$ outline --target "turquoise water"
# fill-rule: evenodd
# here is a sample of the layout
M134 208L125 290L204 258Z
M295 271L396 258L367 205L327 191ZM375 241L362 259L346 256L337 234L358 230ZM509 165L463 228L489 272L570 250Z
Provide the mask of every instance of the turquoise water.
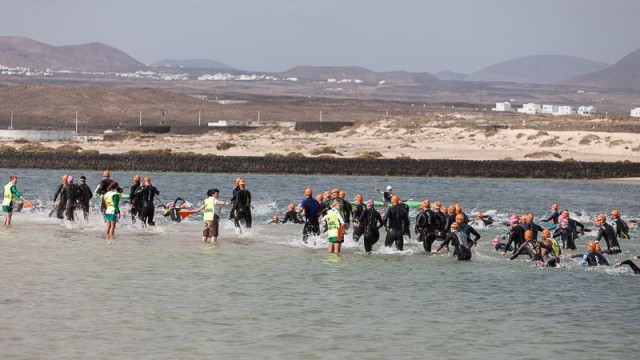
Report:
M637 340L640 321L640 307L635 299L640 289L639 278L624 268L582 269L572 260L565 260L562 269L535 268L525 260L510 261L494 252L489 239L506 231L503 225L478 230L483 236L471 262L460 263L445 255L426 255L418 242L409 243L405 252L376 247L370 256L348 237L340 257L327 255L324 237L313 238L308 245L301 242L301 225L267 225L273 213L283 214L289 202L299 203L306 186L322 191L338 186L351 198L358 191L371 198L376 195L373 187L390 185L404 198L439 200L446 204L459 202L468 213L475 209L500 217L507 212L531 211L539 218L547 213L552 201L568 208L588 226L594 214L618 208L626 218L638 219L636 185L579 181L352 177L270 176L244 175L254 200L254 228L239 234L228 221L223 223L218 247L200 243L201 218L196 217L176 225L161 217L156 228L141 228L124 217L117 227L115 240L103 237L104 225L99 215L71 224L47 217L60 171L20 170L18 189L41 210L15 214L12 229L0 228L0 359L144 359L255 358L329 359L346 358L443 358L447 359L508 358L546 358L577 359L634 358L640 349ZM220 187L222 198L229 198L235 174L190 174L148 173L161 192L161 200L166 203L179 195L198 206L208 188ZM608 257L613 263L640 253L640 233L632 231L633 240L620 240L624 254ZM101 173L72 171L73 176L87 175L93 189ZM122 185L130 185L133 173L112 173ZM582 250L592 233L577 242ZM0 169L0 179L8 179L9 171Z

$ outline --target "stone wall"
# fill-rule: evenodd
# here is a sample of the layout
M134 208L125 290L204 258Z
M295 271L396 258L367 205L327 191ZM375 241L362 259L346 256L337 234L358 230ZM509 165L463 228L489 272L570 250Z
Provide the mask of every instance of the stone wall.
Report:
M353 126L354 122L324 122L326 121L318 122L296 122L295 127L295 131L300 131L311 132L315 131L320 132L336 132L340 130L345 127L349 127Z
M106 169L126 171L160 171L222 173L306 174L367 175L396 176L520 178L596 179L607 178L640 177L640 163L568 162L538 161L483 161L447 160L378 159L306 158L242 157L207 156L201 155L146 155L110 154L24 153L17 152L0 154L0 168L68 169L81 170L102 170Z

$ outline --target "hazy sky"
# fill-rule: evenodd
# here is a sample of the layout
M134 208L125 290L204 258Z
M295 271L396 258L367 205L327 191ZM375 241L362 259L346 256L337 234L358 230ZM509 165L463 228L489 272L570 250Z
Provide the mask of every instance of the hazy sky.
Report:
M335 66L360 66L377 71L407 70L413 72L435 72L446 70L469 73L501 61L529 55L574 55L611 64L640 47L640 0L312 0L0 0L0 35L24 36L53 45L67 45L91 42L101 42L124 51L140 61L150 64L165 58L182 59L202 58L216 60L240 69L259 71L283 71L298 65Z

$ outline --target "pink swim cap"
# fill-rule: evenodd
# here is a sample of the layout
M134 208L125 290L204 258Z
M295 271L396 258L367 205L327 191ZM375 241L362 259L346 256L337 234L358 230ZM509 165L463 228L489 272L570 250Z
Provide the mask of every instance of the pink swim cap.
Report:
M516 215L512 215L514 216L511 216L509 223L512 224L517 224L519 221L519 217Z
M372 200L368 200L366 206L368 208L372 208L374 206L374 202Z
M492 241L492 242L494 246L499 244L500 243L500 239L498 237L494 237Z
M70 175L67 177L67 181L69 184L73 184L73 181L74 179L72 175Z
M563 219L559 219L559 223L562 228L564 228L568 227L569 223L569 221L565 218L561 218Z

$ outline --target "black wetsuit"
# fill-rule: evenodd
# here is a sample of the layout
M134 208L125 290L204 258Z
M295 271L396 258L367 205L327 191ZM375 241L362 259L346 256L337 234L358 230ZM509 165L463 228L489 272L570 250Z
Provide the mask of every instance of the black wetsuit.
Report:
M363 235L364 231L363 227L360 225L361 221L360 219L362 215L365 210L365 207L363 203L357 203L352 206L352 210L351 215L352 215L353 237L354 242L358 242L360 237Z
M509 238L505 248L509 249L513 242L513 246L514 252L517 251L524 242L524 233L525 231L523 227L519 225L515 225L517 226L512 226L509 231Z
M59 204L55 207L56 213L56 217L60 219L64 219L64 212L66 207L67 199L66 193L61 192L66 184L60 184L57 189L54 195L54 203L58 198L59 195Z
M139 181L133 184L130 188L130 194L131 209L130 209L132 221L135 224L136 218L141 219L141 210L143 206L142 193L137 191L141 186Z
M343 220L344 220L347 225L351 223L351 217L353 209L352 205L348 201L344 201L344 199L341 199L343 204L342 209Z
M140 218L144 225L155 225L154 220L153 222L155 209L154 200L155 196L160 194L158 189L154 186L150 184L146 184L141 186L136 190L136 194L141 194L142 200L142 206L140 210Z
M237 198L237 192L241 190L239 186L237 186L233 189L232 194L232 196L230 200L231 209L235 209L235 205ZM229 220L234 220L235 216L234 211L232 210L229 215Z
M560 213L556 211L554 211L549 217L545 219L541 219L541 222L546 222L553 221L554 224L558 224L559 220L558 219L560 215Z
M251 194L249 190L245 189L240 189L236 194L236 201L234 205L235 218L234 219L236 227L240 228L240 224L244 224L247 229L252 227L251 200Z
M453 256L457 256L459 261L463 261L470 260L472 256L470 249L469 239L468 239L467 235L459 231L454 232L449 232L442 243L438 247L439 249L449 245L450 244L455 248Z
M283 223L292 222L296 224L299 224L303 222L298 218L298 214L295 210L291 210L286 213L284 218Z
M525 253L529 256L532 261L537 261L542 260L541 250L542 244L536 240L528 240L519 247L512 255L510 259L513 260L523 253ZM546 249L549 250L551 249Z
M380 214L376 209L372 208L366 208L362 213L359 219L360 221L360 226L363 232L364 238L364 242L365 252L369 254L372 250L372 246L379 240L380 235L379 230L384 224L383 220Z
M631 239L629 233L629 228L626 222L619 218L618 218L614 220L614 222L616 226L616 234L618 238Z
M467 224L468 223L464 223L459 225L459 232L463 232L470 239L470 235L474 235L474 239L471 241L474 243L469 243L470 247L472 247L481 237L481 236L472 226Z
M439 221L437 214L430 209L426 209L417 216L415 229L418 236L418 240L423 243L423 247L426 252L431 252L432 244L436 240L439 227L440 226Z
M559 235L562 241L562 245L563 249L567 249L576 250L575 240L576 240L578 236L578 232L581 232L584 228L583 224L572 219L569 219L567 228L563 228L558 226L554 232L553 237L557 238ZM580 230L577 229L580 228Z
M88 219L89 212L90 206L90 201L93 196L93 194L91 189L86 183L82 183L78 185L78 187L81 195L80 204L82 208L83 214L85 220Z
M403 231L403 235L406 239L410 239L411 234L410 229L410 219L408 215L410 211L410 207L406 204L404 203L400 203L399 206L403 207L405 211L407 214L406 222L404 224Z
M406 227L409 222L408 214L403 206L398 204L387 208L383 221L387 231L385 242L385 247L391 247L395 241L395 243L398 250L402 251L404 242L403 235Z
M440 211L434 211L436 217L437 227L437 233L439 238L443 239L445 238L448 231L447 228L447 219L445 215L445 214Z
M587 254L586 255L582 254L575 254L571 257L574 258L583 258L583 261L585 261L587 266L610 266L609 262L603 254L594 251Z
M610 224L604 223L599 229L596 241L600 241L604 237L607 245L607 249L601 252L608 254L617 254L621 252L621 251L616 235L615 229Z
M630 260L625 260L620 263L622 265L629 265L635 274L640 274L640 268L634 263Z
M538 234L544 230L544 228L539 225L532 222L530 223L524 224L525 226L525 230L529 230L532 231L534 241L538 239Z
M103 195L107 193L107 189L113 180L107 177L102 179L95 193L97 195L103 196ZM101 201L101 211L104 215L106 208L106 206L105 201Z
M71 221L75 221L74 215L74 211L76 207L78 201L80 197L80 192L76 184L65 184L60 193L60 199L65 198L64 213L67 220ZM60 208L63 208L61 200Z

